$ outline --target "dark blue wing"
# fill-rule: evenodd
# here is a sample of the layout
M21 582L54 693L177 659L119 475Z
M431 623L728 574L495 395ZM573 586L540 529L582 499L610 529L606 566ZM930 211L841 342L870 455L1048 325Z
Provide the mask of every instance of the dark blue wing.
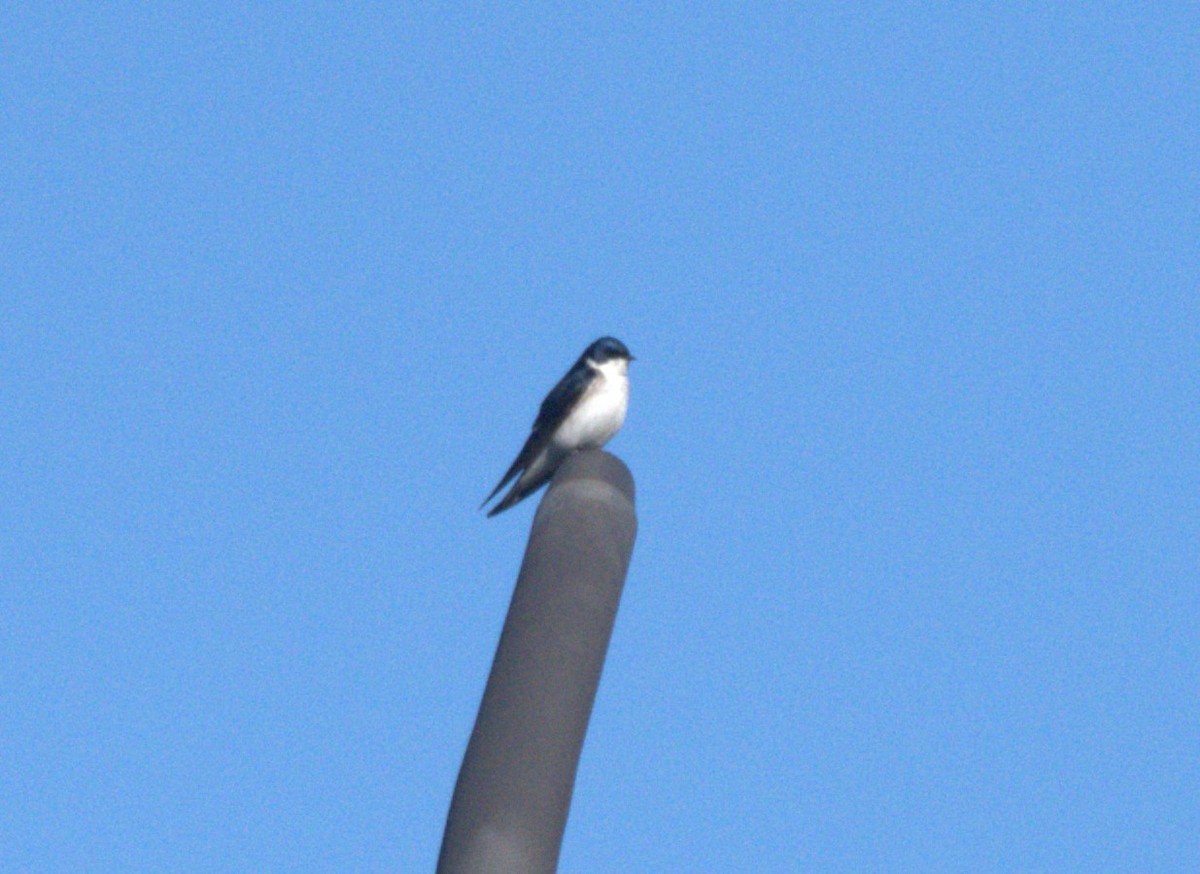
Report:
M490 502L501 489L531 463L544 446L546 441L587 389L593 374L582 358L551 390L542 403L529 435L520 453L493 491L484 501L481 507ZM489 516L494 515L521 499L525 494L518 495L513 493L489 512Z
M595 374L591 370L585 363L581 362L576 364L551 390L542 403L532 429L533 434L549 436L583 395Z

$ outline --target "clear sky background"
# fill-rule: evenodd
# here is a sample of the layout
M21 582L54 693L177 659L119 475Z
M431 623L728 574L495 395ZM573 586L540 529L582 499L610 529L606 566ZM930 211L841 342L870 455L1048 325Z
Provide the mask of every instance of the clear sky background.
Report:
M8 871L429 871L537 500L489 521L475 509L516 454L544 394L592 338L613 333L637 355L627 427L610 445L637 478L640 534L584 752L562 855L562 871L1200 871L1200 9L1193 3L1111 4L478 4L5 4L0 24L0 869Z

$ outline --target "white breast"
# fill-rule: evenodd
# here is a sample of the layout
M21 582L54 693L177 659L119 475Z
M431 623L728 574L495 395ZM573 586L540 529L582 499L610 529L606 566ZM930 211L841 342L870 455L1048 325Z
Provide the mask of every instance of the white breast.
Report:
M563 422L553 435L552 442L566 450L599 448L615 435L623 424L626 414L629 395L628 362L624 360L613 360L601 365L589 364L596 373L596 377L573 411Z

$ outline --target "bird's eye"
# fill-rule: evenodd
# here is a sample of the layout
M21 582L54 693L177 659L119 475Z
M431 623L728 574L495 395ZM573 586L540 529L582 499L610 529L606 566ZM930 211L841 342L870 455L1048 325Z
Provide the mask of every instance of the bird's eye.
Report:
M611 337L602 337L591 344L586 351L587 357L598 364L602 364L614 359L624 358L631 359L632 357L623 343L615 338Z

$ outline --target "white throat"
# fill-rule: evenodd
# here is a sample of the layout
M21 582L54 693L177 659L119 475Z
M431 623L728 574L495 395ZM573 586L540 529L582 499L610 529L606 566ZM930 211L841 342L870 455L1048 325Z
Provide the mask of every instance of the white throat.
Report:
M586 363L597 374L573 411L556 431L552 441L560 447L567 450L599 448L614 436L624 423L629 399L628 360L614 359L598 365L589 358Z
M598 364L588 358L586 362L590 368L598 373L605 379L611 379L615 378L627 381L628 367L628 360L624 359L612 359L602 364Z

